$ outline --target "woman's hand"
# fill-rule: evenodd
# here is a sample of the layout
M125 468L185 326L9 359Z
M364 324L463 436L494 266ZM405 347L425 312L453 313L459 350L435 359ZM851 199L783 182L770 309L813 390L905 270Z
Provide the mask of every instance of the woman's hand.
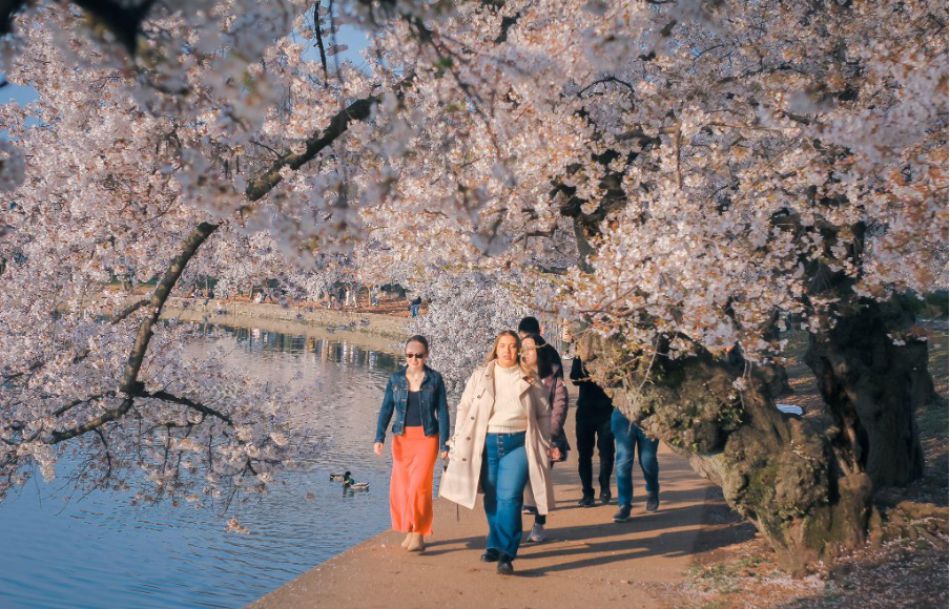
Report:
M375 442L373 448L373 452L374 450L375 455L379 456L383 454L383 450L384 444L381 442Z
M441 454L441 458L444 460L448 460L449 456L449 451L442 451Z
M553 446L547 450L549 458L553 461L559 461L561 457L561 453L559 447Z

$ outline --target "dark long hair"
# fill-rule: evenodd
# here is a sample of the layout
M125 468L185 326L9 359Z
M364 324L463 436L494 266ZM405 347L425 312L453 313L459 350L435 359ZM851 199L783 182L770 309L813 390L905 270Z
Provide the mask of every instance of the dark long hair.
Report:
M555 359L555 352L554 348L547 344L545 340L539 334L529 333L521 340L530 339L535 343L537 355L537 373L539 378L542 379L549 377L554 373L555 366L559 364Z
M407 340L405 344L407 345L412 342L417 342L423 345L427 356L429 352L429 345L428 341L424 336L420 335L413 335Z

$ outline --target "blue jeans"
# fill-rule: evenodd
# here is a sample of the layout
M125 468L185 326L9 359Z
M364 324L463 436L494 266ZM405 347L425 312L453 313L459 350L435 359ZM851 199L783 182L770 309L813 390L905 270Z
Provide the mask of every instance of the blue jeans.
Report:
M525 445L525 432L518 433L488 433L486 437L485 454L483 461L482 477L484 494L484 506L489 528L486 548L496 550L512 559L516 557L522 535L522 517L523 493L528 480L528 466Z
M631 506L633 497L632 470L634 458L634 448L636 448L641 469L645 480L647 493L652 496L659 492L657 451L659 440L650 440L639 427L632 424L618 409L614 409L611 418L611 429L616 440L615 466L618 491L618 506Z

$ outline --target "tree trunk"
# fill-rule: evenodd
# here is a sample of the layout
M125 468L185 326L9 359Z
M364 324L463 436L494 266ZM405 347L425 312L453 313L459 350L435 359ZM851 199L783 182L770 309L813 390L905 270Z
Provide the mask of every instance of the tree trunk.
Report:
M722 487L726 501L738 513L752 522L774 547L785 570L801 575L809 563L843 549L862 546L870 514L871 480L860 468L851 444L841 440L842 430L820 430L806 421L780 413L774 405L769 375L705 352L675 361L659 355L648 365L647 357L623 352L617 345L587 333L578 343L578 353L587 363L592 375L612 393L615 405L648 433L662 439L676 451L688 457L695 470ZM644 382L644 369L649 369L649 378Z
M837 426L845 431L845 439L851 444L858 464L869 475L875 489L885 486L902 486L920 477L923 472L923 456L915 419L915 408L936 398L932 381L927 368L928 344L923 333L914 331L914 314L896 297L885 303L866 301L858 302L847 315L840 316L831 330L811 336L805 362L815 374L819 389Z

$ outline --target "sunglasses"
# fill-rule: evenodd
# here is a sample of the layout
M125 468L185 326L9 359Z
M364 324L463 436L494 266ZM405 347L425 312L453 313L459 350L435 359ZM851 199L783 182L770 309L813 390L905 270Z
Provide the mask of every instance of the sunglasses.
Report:
M423 359L428 356L426 354L410 353L406 353L405 356L408 359L416 358L417 359Z

